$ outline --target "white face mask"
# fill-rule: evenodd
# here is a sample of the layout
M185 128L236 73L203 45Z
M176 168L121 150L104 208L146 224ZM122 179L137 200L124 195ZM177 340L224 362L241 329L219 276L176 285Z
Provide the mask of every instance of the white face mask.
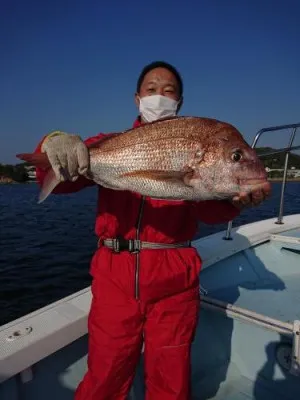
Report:
M179 102L172 99L168 97L160 95L152 95L140 98L139 110L142 116L145 121L150 122L163 118L171 117L176 115L178 104Z

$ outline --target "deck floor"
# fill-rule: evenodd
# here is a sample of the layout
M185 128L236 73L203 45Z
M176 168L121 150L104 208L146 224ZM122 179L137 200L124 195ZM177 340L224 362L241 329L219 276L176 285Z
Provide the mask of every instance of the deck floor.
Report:
M293 400L299 397L300 389L300 379L291 375L279 365L276 359L276 351L285 339L276 333L268 331L254 325L235 320L212 311L202 309L192 351L192 400ZM300 319L300 244L295 240L281 241L281 237L296 239L300 239L300 229L276 235L276 239L243 251L201 271L201 283L208 292L208 296L228 302L286 322L293 322L296 318ZM75 390L85 373L87 360L87 335L47 358L33 367L33 380L19 385L17 379L10 379L0 390L0 400L54 400L73 400ZM131 398L135 400L144 400L144 391L141 365L138 370ZM285 341L290 345L290 340Z
M280 235L276 235L276 240L259 245L221 261L210 268L205 269L200 276L201 282L205 289L208 289L208 296L231 303L237 306L246 308L268 316L274 318L287 322L292 322L296 319L300 319L300 244L295 243L281 242L280 240L281 236L295 238L300 238L300 228Z

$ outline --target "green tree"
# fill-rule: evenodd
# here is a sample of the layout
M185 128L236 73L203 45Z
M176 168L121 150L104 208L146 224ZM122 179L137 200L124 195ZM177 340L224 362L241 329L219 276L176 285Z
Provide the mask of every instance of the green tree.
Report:
M0 164L0 176L3 176L12 179L13 181L20 182L20 183L25 182L29 180L28 174L25 168L25 166L28 164L24 163L20 163L22 164L13 165L5 164Z

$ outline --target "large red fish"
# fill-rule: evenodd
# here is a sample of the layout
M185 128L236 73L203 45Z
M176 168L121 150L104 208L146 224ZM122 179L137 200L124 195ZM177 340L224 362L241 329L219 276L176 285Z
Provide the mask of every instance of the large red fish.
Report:
M230 124L213 119L196 117L175 117L169 119L153 122L109 137L89 146L90 164L90 178L100 185L117 190L128 190L156 198L175 200L196 200L223 199L232 198L242 192L249 193L260 188L267 192L271 191L264 166L257 156L255 151L247 144L238 130ZM44 168L51 168L47 155L43 154L19 154L18 157L33 164ZM48 175L40 195L40 201L44 200L51 192L59 182L55 177L53 170L49 169Z

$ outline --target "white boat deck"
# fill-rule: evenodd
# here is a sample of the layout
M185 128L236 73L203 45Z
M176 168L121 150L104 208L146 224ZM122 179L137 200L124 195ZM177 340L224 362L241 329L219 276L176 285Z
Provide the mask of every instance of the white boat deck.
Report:
M300 226L300 214L284 217L284 225L275 225L275 219L258 222L234 229L232 234L233 240L223 240L224 231L198 240L194 244L204 261L203 269L201 273L201 283L208 292L208 297L241 307L287 323L300 318L300 259L299 248ZM2 327L0 331L0 382L6 382L0 386L0 400L35 399L52 400L55 396L60 400L73 399L74 391L86 370L87 336L87 319L91 298L90 288L88 288L28 315ZM292 393L300 388L299 378L290 375L272 361L270 354L278 344L281 336L257 326L203 308L193 349L193 370L192 374L194 399L220 399L224 400L261 399L267 400L290 399L284 388L287 383ZM139 386L141 382L138 378L135 383L135 393L138 400L143 398ZM274 381L283 381L274 392ZM254 345L249 346L245 338L250 338ZM276 375L270 381L271 373ZM253 398L253 390L258 394Z

